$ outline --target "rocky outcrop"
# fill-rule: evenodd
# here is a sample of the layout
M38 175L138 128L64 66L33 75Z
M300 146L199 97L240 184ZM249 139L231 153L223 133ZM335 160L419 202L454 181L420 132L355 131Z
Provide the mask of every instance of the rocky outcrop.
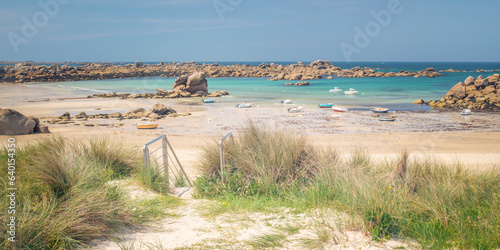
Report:
M429 78L433 78L437 76L441 76L443 75L439 73L433 68L426 68L426 69L422 71L418 71L414 76L414 78L424 77Z
M10 109L4 109L0 108L0 135L22 135L36 133L48 133L50 132L47 126L41 125L38 118L34 117L27 117L20 113L14 110Z
M183 97L189 97L192 95L204 96L208 94L208 85L207 81L203 72L198 72L191 75L183 75L178 77L175 81L172 87L174 92L178 94Z
M33 82L73 81L86 80L117 79L148 77L173 77L188 76L180 79L179 83L185 81L186 88L188 87L187 78L197 72L204 72L203 76L207 78L222 77L265 77L271 80L295 80L302 81L316 79L320 79L325 75L347 77L382 77L413 76L434 77L440 74L427 70L417 73L411 71L389 72L383 72L368 68L355 67L351 69L342 69L325 60L318 60L309 64L299 63L288 65L282 65L271 63L263 63L257 66L252 66L248 64L220 65L216 63L208 64L191 62L148 64L137 61L136 63L116 66L109 63L89 63L79 66L75 66L56 64L48 65L36 65L32 63L21 63L14 65L0 67L0 82L24 83ZM202 77L193 77L191 85L192 87L185 91L194 94L198 91L196 83L203 85Z
M420 104L425 104L425 101L423 99L419 99L415 101L414 100L413 104L422 105Z
M448 91L448 93L444 95L442 99L428 102L428 105L434 108L453 108L484 109L500 109L500 74L495 74L484 79L481 75L475 80L471 75L463 82L458 83Z
M186 91L192 94L205 95L209 94L208 93L208 84L206 79L204 75L204 73L200 72L193 74L188 77L186 85Z

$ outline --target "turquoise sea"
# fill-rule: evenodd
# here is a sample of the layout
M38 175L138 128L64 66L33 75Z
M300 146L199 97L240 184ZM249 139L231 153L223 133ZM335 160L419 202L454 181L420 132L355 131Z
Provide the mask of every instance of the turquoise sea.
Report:
M355 66L377 68L394 71L405 70L422 70L428 67L433 67L437 70L447 69L466 70L470 72L458 73L441 73L445 76L433 78L396 77L386 78L342 78L309 80L310 86L286 86L285 82L299 82L297 81L269 81L265 78L208 78L209 91L227 90L231 96L218 99L219 103L235 104L243 101L257 103L261 105L272 105L284 99L293 99L297 104L314 105L322 103L330 103L347 106L353 109L366 109L380 106L389 108L393 110L429 110L429 106L412 104L416 99L433 100L441 99L444 94L457 83L463 81L470 75L476 77L480 75L487 76L494 74L491 70L500 68L500 63L353 63L349 65L344 65L337 63L341 68L350 68ZM57 88L75 94L84 96L96 93L126 92L134 94L141 93L156 92L156 88L171 89L175 78L143 78L139 79L129 79L69 82L43 83L44 85ZM346 90L353 88L360 92L354 96L346 95L341 92L337 95L327 91L335 87ZM477 73L473 71L480 68L490 72ZM189 98L194 102L199 102L199 98Z

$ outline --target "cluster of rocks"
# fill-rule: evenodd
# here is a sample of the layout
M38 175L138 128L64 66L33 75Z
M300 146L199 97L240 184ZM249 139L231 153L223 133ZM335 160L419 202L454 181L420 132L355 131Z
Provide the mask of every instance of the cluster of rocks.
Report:
M211 93L208 92L208 83L203 72L198 72L191 75L183 75L177 78L174 83L171 91L159 88L157 89L157 93L148 93L131 95L130 93L123 93L119 94L115 93L105 94L93 94L87 98L100 97L108 98L113 97L117 97L123 99L150 98L170 98L193 97L219 97L224 96L230 94L225 90L219 91L215 91Z
M433 78L437 76L441 76L443 75L439 73L433 68L426 68L425 70L416 72L413 76L415 78L424 77L429 78ZM408 75L411 75L409 72L408 73Z
M67 81L111 79L146 77L175 77L189 75L180 79L179 86L185 86L186 90L192 94L197 94L195 90L200 82L200 78L192 77L190 83L187 82L194 72L205 72L204 77L268 77L272 80L304 80L319 79L326 75L348 77L381 77L404 76L414 76L419 72L380 72L373 69L356 67L351 69L342 69L325 60L318 60L309 64L299 63L284 66L272 63L263 63L257 66L252 66L248 64L220 65L216 63L210 64L202 64L193 62L173 63L145 64L141 62L124 65L114 65L110 63L91 63L75 66L55 64L49 65L36 65L32 63L20 63L8 66L0 67L0 82L11 82L15 83L36 82ZM437 76L438 74L420 74L424 76Z
M72 118L69 112L67 112L60 116L47 121L48 123L53 124L73 124L78 125L77 122L82 121L86 121L89 119L102 119L117 118L119 117L113 116L117 113L109 115L107 114L88 115L84 112L81 112L73 117ZM95 127L103 126L108 127L120 127L124 125L124 123L115 123L111 124L103 123L89 123L85 122L80 124L84 126Z
M67 112L60 116L51 118L47 123L54 124L64 124L75 123L79 121L87 121L90 119L116 119L120 120L127 119L139 119L155 121L167 117L171 117L188 116L192 114L188 113L178 114L172 107L168 107L163 104L158 103L153 106L150 110L146 110L142 108L135 109L127 112L123 114L119 112L116 112L112 114L103 114L87 115L84 111L72 117L71 118L71 113ZM95 126L95 124L82 123L83 125L90 126ZM104 126L108 126L111 124L105 124ZM119 124L116 126L124 126Z
M167 117L172 117L187 116L191 114L189 113L178 114L173 108L165 106L166 105L160 104L155 104L150 110L146 111L146 110L142 108L134 109L122 115L123 119L141 119L148 118L151 120L158 120Z
M0 108L0 135L21 135L37 133L50 133L48 126L42 125L39 119L31 116L27 117L17 111L10 109L4 109Z
M280 73L275 77L268 79L272 81L281 80L298 80L321 79L325 75L329 75L326 79L333 79L333 76L352 78L377 77L389 77L412 76L416 78L421 77L425 77L432 78L438 76L443 76L432 68L428 68L422 71L415 72L411 70L407 71L402 70L399 72L389 72L375 71L374 69L368 68L355 67L351 69L342 69L339 67L334 67L332 63L327 62L319 65L323 65L317 69L322 69L321 71L317 72L306 69L301 70L297 69L291 73L284 72Z
M438 72L443 73L455 73L466 72L463 70L455 70L451 68L447 70L441 70Z
M464 82L460 82L450 89L448 93L444 95L442 99L438 100L430 101L427 104L433 108L457 108L480 109L500 109L500 74L494 74L486 78L480 76L476 79L470 75Z

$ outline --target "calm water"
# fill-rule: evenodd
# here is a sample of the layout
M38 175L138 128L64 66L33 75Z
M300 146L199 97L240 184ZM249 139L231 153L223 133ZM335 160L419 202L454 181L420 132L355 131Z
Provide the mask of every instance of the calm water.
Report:
M429 110L427 105L414 105L410 103L421 98L426 101L440 99L450 88L470 75L476 77L480 75L487 76L495 73L489 72L481 73L468 72L464 73L444 73L443 77L429 78L397 77L385 78L342 78L309 80L311 86L286 86L285 82L298 82L296 81L269 81L265 78L208 78L209 91L226 90L232 95L218 100L229 104L245 101L257 103L264 105L271 105L285 99L293 99L297 104L314 105L321 103L331 103L348 106L352 108L367 108L377 106L387 107L393 110ZM80 95L89 95L95 93L128 92L134 94L139 93L156 92L156 88L171 89L175 78L147 78L145 79L128 79L72 82L44 83L44 85ZM382 70L386 67L396 71L402 70L421 70L432 66L437 70L450 68L470 71L480 68L487 70L500 69L500 63L354 63L350 66L337 63L341 68L348 68L356 66L378 68ZM337 94L329 93L328 90L336 87L346 90L353 88L359 91L359 95L351 96L342 93ZM199 98L191 98L193 102L199 102Z

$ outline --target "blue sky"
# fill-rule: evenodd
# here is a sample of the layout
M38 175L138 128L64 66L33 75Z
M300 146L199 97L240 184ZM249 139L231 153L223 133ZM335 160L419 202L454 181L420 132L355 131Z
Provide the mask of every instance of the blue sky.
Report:
M500 0L471 1L459 0L297 0L82 0L42 0L36 1L18 0L14 1L3 1L0 5L0 61L135 61L310 61L318 59L339 61L500 61ZM375 18L372 13L390 13L390 21L383 23ZM39 3L52 3L48 12ZM363 40L357 31L361 31L367 39ZM36 30L28 30L27 26L33 26Z

